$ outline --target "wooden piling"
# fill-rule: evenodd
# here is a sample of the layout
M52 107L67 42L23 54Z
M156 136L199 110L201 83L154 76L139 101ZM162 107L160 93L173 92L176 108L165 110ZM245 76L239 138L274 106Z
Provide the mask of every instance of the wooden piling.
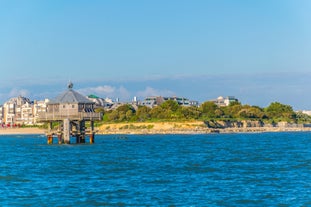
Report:
M58 144L62 144L63 142L62 138L62 134L58 134L57 138L58 136Z
M49 144L53 144L53 135L49 135L51 134L47 135L47 143Z
M91 133L90 136L90 144L93 144L95 141L95 133Z

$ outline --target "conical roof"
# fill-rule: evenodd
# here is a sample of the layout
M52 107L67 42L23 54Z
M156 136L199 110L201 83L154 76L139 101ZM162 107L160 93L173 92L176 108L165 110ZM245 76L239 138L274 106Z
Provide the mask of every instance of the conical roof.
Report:
M49 103L52 104L58 104L67 103L79 103L88 104L95 103L91 101L84 96L77 92L72 89L74 84L70 83L68 85L68 89L69 90L65 91L59 95L53 100Z

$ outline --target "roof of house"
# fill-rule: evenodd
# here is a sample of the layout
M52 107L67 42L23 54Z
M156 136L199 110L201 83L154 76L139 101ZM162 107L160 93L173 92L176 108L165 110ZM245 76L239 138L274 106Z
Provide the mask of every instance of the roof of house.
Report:
M95 103L91 101L84 96L77 92L72 89L74 84L70 83L68 85L68 89L69 90L65 91L59 95L53 100L49 102L49 104L66 103L77 103L90 104Z

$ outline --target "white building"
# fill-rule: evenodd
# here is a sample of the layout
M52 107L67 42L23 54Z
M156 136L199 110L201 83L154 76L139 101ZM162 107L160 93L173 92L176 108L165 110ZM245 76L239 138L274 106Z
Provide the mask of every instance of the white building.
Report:
M42 101L34 101L33 108L34 120L34 124L37 124L37 119L40 113L44 113L47 112L47 104L50 100L48 99L46 99Z
M33 125L37 123L36 120L38 113L42 112L46 112L46 105L49 100L47 99L43 101L36 101L32 102L27 98L20 96L15 98L11 98L9 101L5 102L1 111L1 106L0 109L0 118L2 122L3 124L4 122L7 126L22 125ZM2 113L2 118L1 116Z
M4 103L3 108L3 122L9 125L22 124L23 124L22 113L22 106L27 103L30 104L32 104L30 100L27 98L20 96L18 96L20 97L12 98L8 101Z
M113 107L111 106L115 104L114 103L112 99L106 98L105 99L103 98L98 97L94 95L90 95L87 97L90 101L94 102L96 107L101 107L108 108Z
M151 108L161 104L166 101L168 100L172 100L177 102L179 105L184 106L198 106L199 104L199 102L197 101L192 101L186 98L173 96L174 97L170 97L154 96L149 96L151 97L146 97L145 100L140 103L140 105L142 105L147 106Z
M1 104L0 109L0 124L4 123L3 122L3 115L4 109L3 111L3 107Z
M237 100L234 96L228 96L225 98L221 96L219 97L215 100L212 100L215 104L221 107L227 106L231 105L229 104L233 102L238 102L238 98Z

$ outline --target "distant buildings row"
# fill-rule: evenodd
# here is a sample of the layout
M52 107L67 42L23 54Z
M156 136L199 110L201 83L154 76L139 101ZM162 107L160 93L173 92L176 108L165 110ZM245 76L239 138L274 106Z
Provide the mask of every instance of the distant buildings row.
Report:
M12 98L3 104L0 108L0 127L8 127L22 125L34 125L39 123L37 121L39 113L45 113L47 110L47 103L51 100L47 99L40 101L31 101L30 99L20 96L18 97ZM130 104L137 106L146 106L152 108L159 105L168 100L176 101L179 105L186 106L194 106L199 107L199 101L192 101L186 98L178 97L168 97L156 96L146 97L143 101L138 101L135 97ZM104 99L94 95L90 95L87 97L90 101L94 102L97 107L101 107L107 109L113 109L125 103L121 103L108 98ZM235 97L231 96L225 98L219 97L212 101L219 106L227 106L234 101L238 101Z

